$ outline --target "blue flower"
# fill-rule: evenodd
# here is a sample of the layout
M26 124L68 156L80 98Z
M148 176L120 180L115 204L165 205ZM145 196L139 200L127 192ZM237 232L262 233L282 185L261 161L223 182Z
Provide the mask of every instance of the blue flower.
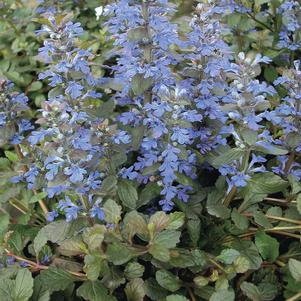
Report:
M28 141L29 141L31 145L35 145L44 140L46 136L49 136L53 134L55 132L51 129L46 129L44 130L42 129L38 131L32 131L29 137L28 136Z
M63 159L60 158L56 156L50 156L52 157L48 157L45 161L44 164L45 168L49 171L45 174L45 176L48 181L52 181L57 174L59 170L59 166L60 168L63 164Z
M173 135L172 133L171 139L172 141L176 141L180 144L191 144L192 141L190 135L189 130L185 128L184 128L177 127L172 129L173 131Z
M66 191L69 187L68 185L58 185L54 186L50 186L46 188L48 195L49 198L53 198L56 195L60 195L61 193Z
M127 144L131 142L131 138L130 137L126 131L119 131L115 136L114 134L113 141L113 142L117 144L124 143L122 144Z
M100 220L104 220L105 216L105 214L103 210L96 205L94 205L90 210L90 216L93 218L97 217Z
M231 177L231 182L237 187L245 187L247 184L247 180L251 179L250 178L250 176L243 173L239 173Z
M65 212L66 217L66 221L69 222L73 220L77 219L79 211L80 211L80 207L74 204L68 196L67 197L66 195L65 200L60 200L58 204L57 208Z
M58 217L59 214L58 213L55 209L54 211L49 211L47 215L47 220L48 222L52 222L54 221L56 217Z
M82 91L84 88L84 87L76 82L72 81L70 82L69 82L67 87L65 91L66 93L66 94L70 95L72 99L76 99L82 95Z
M38 176L39 172L39 170L37 166L33 165L25 174L24 172L24 178L28 184L28 188L31 189L33 189L35 187L36 177Z
M85 169L81 168L80 167L76 165L72 165L72 166L64 168L64 174L70 176L69 179L72 183L75 183L82 182L84 178L84 175L88 173L87 172Z

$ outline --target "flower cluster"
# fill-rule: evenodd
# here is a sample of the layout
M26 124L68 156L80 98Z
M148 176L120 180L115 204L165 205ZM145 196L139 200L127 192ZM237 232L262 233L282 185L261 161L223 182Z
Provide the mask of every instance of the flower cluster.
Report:
M17 144L21 143L24 138L24 134L29 131L33 128L30 122L26 117L25 112L29 110L28 103L28 97L23 93L20 94L16 92L13 92L13 83L10 82L4 79L0 79L0 137L0 145L5 145L6 143Z
M46 33L50 37L44 41L44 46L40 48L39 55L49 66L47 70L39 75L40 80L47 79L51 88L48 100L44 102L41 111L41 116L36 122L40 127L32 132L27 139L35 158L27 173L14 178L15 182L22 179L28 183L29 188L38 188L46 190L49 198L65 195L57 207L58 211L65 212L67 220L75 219L81 211L85 212L89 211L90 217L103 218L103 213L99 207L100 203L100 198L96 196L106 172L106 168L100 167L110 153L110 146L114 144L129 143L129 138L124 131L118 131L114 125L110 125L108 119L99 117L95 113L101 106L100 98L102 94L96 91L99 80L92 75L89 60L92 55L88 50L79 49L76 38L82 34L83 30L79 23L73 23L67 19L57 20L51 15L47 24L37 33L42 34ZM53 211L49 215L50 220L59 215L57 211Z
M48 20L37 34L48 36L39 52L39 56L49 67L39 75L39 80L48 80L51 90L40 111L41 115L36 122L39 127L33 130L26 139L34 155L33 162L25 173L13 178L14 182L25 180L30 189L43 189L49 198L57 197L60 201L56 209L48 215L51 220L64 211L69 222L80 214L89 212L91 217L103 218L101 206L101 190L103 179L113 171L121 177L136 181L144 186L154 182L161 187L161 199L159 203L165 211L171 210L176 199L186 202L194 191L200 165L207 169L213 161L209 157L225 149L233 150L227 146L229 139L234 142L236 154L231 160L221 164L212 164L227 180L230 190L234 187L245 187L253 173L266 171L261 153L285 156L279 162L291 161L285 157L288 151L299 151L300 143L295 134L299 129L299 87L300 73L298 64L275 82L286 87L289 94L278 107L272 107L270 99L277 93L274 87L257 79L261 72L261 65L272 61L267 57L259 54L251 56L240 52L236 60L229 46L223 39L224 25L220 22L225 6L234 10L243 10L232 1L210 1L197 5L188 29L182 32L177 24L170 22L175 12L174 6L165 0L145 1L122 0L117 3L106 6L102 12L109 17L107 24L114 37L114 43L118 52L117 65L113 68L115 81L122 83L122 89L113 96L118 108L118 114L110 116L101 113L103 103L98 89L105 79L94 78L89 61L94 58L91 52L80 48L78 39L84 32L79 23L73 23L66 17L57 19L48 12ZM19 145L24 138L23 132L33 129L32 125L23 119L19 121L14 120L19 131L10 141ZM290 143L268 130L267 123L279 127L290 137ZM299 171L297 162L282 170L280 166L272 169L277 174L286 175L290 169L297 177ZM118 153L122 168L109 162L114 152ZM1 126L5 125L8 117L2 113ZM11 99L19 98L26 105L26 97L21 95ZM292 139L296 145L291 147Z
M278 9L278 13L282 15L282 29L279 36L279 41L278 46L281 48L287 48L294 51L301 47L300 30L300 19L301 15L300 11L301 7L299 2L294 0L290 0L284 2Z
M180 161L179 155L181 151L176 145L191 144L190 130L180 126L178 120L182 118L184 108L178 105L178 100L185 97L185 90L176 86L176 81L171 66L175 66L179 60L177 53L171 51L171 45L178 48L183 42L178 38L177 25L170 23L170 16L173 12L173 8L165 1L158 1L158 3L147 1L138 4L133 1L120 1L119 3L108 6L105 10L106 14L115 14L109 20L110 31L114 33L116 45L120 47L120 56L116 70L115 77L124 83L122 92L117 96L119 105L130 105L127 110L120 115L119 120L124 126L132 126L139 127L143 134L136 163L122 171L122 176L145 183L155 179L160 175L162 179L161 183L164 187L161 193L166 197L160 202L165 210L171 209L173 204L171 200L178 194L187 188L180 185L172 186L181 165L185 165L184 158ZM157 168L153 171L147 172L153 166Z
M135 179L145 184L156 179L163 188L161 192L163 199L159 202L164 210L170 210L173 206L173 199L177 198L183 201L188 200L188 193L193 190L191 186L180 183L179 174L192 179L196 178L195 168L197 164L196 154L192 146L196 144L201 153L205 153L214 148L220 143L225 143L218 132L218 124L225 122L225 117L219 106L219 102L223 101L224 95L213 92L214 89L225 90L223 76L223 71L229 67L230 49L220 38L221 28L217 16L220 11L213 6L199 4L185 39L181 39L176 24L170 23L170 17L174 10L167 1L142 1L141 5L133 1L121 1L117 4L108 6L105 10L106 14L113 14L108 23L115 38L115 44L121 48L115 75L117 79L121 79L124 84L122 92L117 97L120 105L125 106L125 111L120 115L119 120L124 126L133 126L142 128L143 135L136 163L122 171L122 175L130 179ZM175 69L182 77L176 79ZM213 121L211 127L207 120Z

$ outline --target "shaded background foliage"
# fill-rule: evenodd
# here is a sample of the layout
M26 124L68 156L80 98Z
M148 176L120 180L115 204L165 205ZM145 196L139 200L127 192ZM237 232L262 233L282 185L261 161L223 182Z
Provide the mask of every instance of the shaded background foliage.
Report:
M158 204L161 188L154 182L146 187L138 183L117 179L116 173L103 182L101 193L106 196L103 206L104 221L87 219L85 215L68 222L60 218L50 223L46 221L39 203L44 198L49 209L54 209L58 205L52 200L48 200L45 192L27 190L25 183L13 184L8 180L24 167L24 161L16 149L5 143L1 144L0 181L1 214L0 218L1 244L0 296L3 300L147 300L181 301L190 300L301 300L301 282L300 213L301 209L299 163L299 151L295 151L298 138L285 141L284 147L275 145L267 150L264 144L254 150L267 154L269 173L250 174L249 184L237 192L235 188L229 191L224 177L220 177L221 167L230 169L232 162L242 156L242 152L235 146L236 138L229 135L227 139L231 149L212 152L213 158L206 158L215 169L202 170L198 173L197 184L193 184L185 177L178 180L187 185L192 185L195 190L187 203L174 199L175 206L170 213L163 212ZM30 110L26 111L26 117L35 121L40 115L39 110L46 99L50 88L47 82L38 79L39 74L48 68L37 54L44 38L34 33L46 22L41 14L51 6L57 16L61 15L80 23L85 31L78 44L81 49L91 49L93 60L90 67L95 77L113 78L112 67L117 66L118 50L105 23L111 17L102 15L97 21L94 8L110 4L109 1L43 1L7 1L1 3L0 65L1 75L15 83L15 91L24 92L29 99ZM300 57L298 28L292 28L295 18L300 22L300 11L292 11L292 5L299 5L298 1L236 0L238 1L215 1L226 6L220 21L226 25L223 37L230 45L235 57L243 50L252 61L258 52L272 59L270 63L260 61L254 72L254 78L272 85L279 76L287 76L298 83L298 72L294 73L294 61ZM178 10L173 19L184 33L188 31L187 26L196 5L208 1L174 1ZM275 90L268 98L273 108L286 102L281 99L289 94L293 98L297 94L279 80L281 85L274 85ZM102 104L108 103L120 89L120 82L107 80L101 83L99 90L102 94ZM271 122L264 125L272 131L274 139L285 137L287 133ZM238 120L238 132L253 148L254 133L248 131L240 132ZM113 111L108 110L112 118L127 110L118 107ZM287 149L294 154L292 162L283 160ZM136 161L135 151L129 159L128 167ZM68 212L64 208L59 213L68 218ZM277 168L277 160L284 163L284 168ZM241 63L247 58L240 55ZM114 157L123 163L123 158ZM236 183L245 179L235 179ZM247 65L247 71L253 69Z

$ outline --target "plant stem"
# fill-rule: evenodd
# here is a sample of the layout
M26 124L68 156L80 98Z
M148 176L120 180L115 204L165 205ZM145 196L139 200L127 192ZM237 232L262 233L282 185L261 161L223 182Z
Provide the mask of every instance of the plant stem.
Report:
M295 153L293 152L291 152L289 156L288 160L285 165L284 172L285 174L289 174L288 173L291 167L294 162L295 157Z
M191 301L197 301L195 297L191 288L189 287L187 287L188 292L191 299Z
M84 208L87 212L87 214L90 208L90 205L88 201L85 197L81 195L80 198L82 204ZM88 220L91 226L94 226L94 222L93 219L89 216L88 215Z
M289 223L298 224L296 225L301 225L301 221L296 220L283 217L274 216L270 215L266 215L264 216L268 218L269 219L271 219L280 221L284 221ZM253 217L253 214L251 213L243 213L242 215L246 216L247 217Z
M276 231L281 230L279 231L284 230L296 230L300 229L301 231L301 225L297 225L299 226L295 226L279 227L275 227L270 229L266 229L268 230L272 231L270 230Z
M31 266L33 268L37 270L48 270L49 268L49 266L42 265L35 262L22 257L14 254L12 253L7 249L5 249L7 256L14 257L16 260L25 262ZM66 270L69 273L75 276L83 278L87 278L86 274L77 272L74 272Z
M218 268L223 272L226 274L227 274L227 273L223 267L215 260L212 258L207 259L214 265Z
M253 15L251 13L247 13L248 16L257 23L261 25L263 27L271 31L271 32L275 32L274 31L271 27L259 20Z
M226 197L223 203L226 207L228 207L236 194L237 190L237 187L235 186L234 185Z
M280 260L276 260L275 262L278 266L283 267L285 266L285 263Z

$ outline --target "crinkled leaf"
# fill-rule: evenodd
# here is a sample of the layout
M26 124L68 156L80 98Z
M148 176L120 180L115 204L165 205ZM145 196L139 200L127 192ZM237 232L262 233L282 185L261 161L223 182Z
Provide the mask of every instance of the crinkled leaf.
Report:
M112 296L108 295L108 291L104 285L99 281L85 281L77 290L77 296L81 297L85 300L90 301L112 301L116 300L116 298Z
M106 227L103 225L93 225L95 226L86 229L83 235L84 242L88 245L89 250L93 251L99 248L100 248L101 245L103 241L106 230Z
M232 264L235 260L237 258L240 256L240 252L234 249L224 249L221 253L217 258L226 264Z
M118 205L114 200L110 199L106 201L103 207L103 208L105 215L105 221L108 223L118 224L121 218L121 206Z
M143 301L145 294L144 281L140 278L134 278L136 279L132 279L127 285L126 284L125 291L127 298L128 301Z
M244 294L253 301L263 301L261 293L256 285L253 284L249 282L244 281L241 285L240 287Z
M136 189L131 183L131 182L124 180L122 180L118 182L118 187L117 192L119 197L121 201L124 206L131 209L135 209L137 204L138 198L138 194Z
M45 270L42 271L39 276L41 282L44 287L48 289L50 293L57 291L65 290L72 283L78 279L69 273L65 271L62 269L54 267L49 267L49 269Z
M258 247L259 252L263 258L264 259L272 262L276 260L278 258L279 254L279 242L274 238L262 231L258 231L255 236L255 242L257 249Z
M75 235L81 231L84 226L83 222L78 220L69 222L69 223L64 220L60 220L51 223L43 227L38 233L34 240L34 248L36 253L38 254L41 250L43 246L48 242L46 241L50 241L53 243L58 243Z
M190 300L185 297L181 295L170 295L166 297L166 301L188 301Z
M236 208L232 209L231 218L236 226L237 227L241 230L246 230L248 228L249 224L249 222L247 218L241 214L240 214Z
M127 262L137 255L136 254L134 250L130 250L128 247L121 243L115 242L113 243L108 245L107 252L108 261L113 262L114 265L121 265Z
M127 279L132 279L142 277L145 269L143 265L142 265L137 262L131 262L129 263L128 263L125 269L125 275Z
M290 258L288 263L289 269L290 272L293 277L296 281L301 282L301 261L295 260L297 259Z
M164 270L160 270L156 272L156 279L159 284L164 288L172 292L174 292L181 288L181 280L176 276L172 273L168 271Z
M230 291L228 290L223 289L213 293L209 300L210 301L226 301L224 300L230 301L234 301L235 299L235 295L233 291Z

